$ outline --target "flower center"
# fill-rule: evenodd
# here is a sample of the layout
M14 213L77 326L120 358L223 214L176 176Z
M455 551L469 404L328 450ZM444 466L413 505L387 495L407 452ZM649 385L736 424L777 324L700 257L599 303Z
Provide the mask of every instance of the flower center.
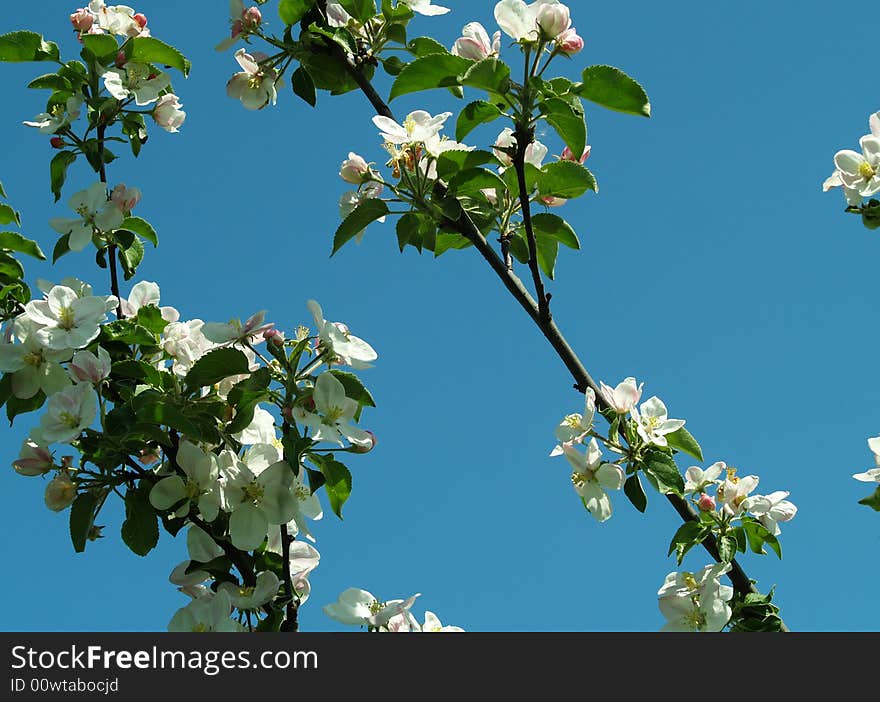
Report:
M36 367L39 367L44 361L42 350L36 350L31 352L24 355L23 360L25 364Z
M58 313L58 326L65 330L71 330L75 325L75 313L72 306L63 306Z
M68 427L74 429L78 427L80 422L80 418L69 412L65 411L60 413L58 418L60 422L63 426Z
M593 482L594 480L592 473L588 472L582 472L574 471L571 475L571 481L575 487L580 488L584 486L588 482Z
M247 587L240 587L238 591L239 597L246 598L251 597L253 594L255 589L252 585Z
M198 622L192 626L191 631L197 633L203 633L208 631L207 626L202 622Z
M247 499L256 504L262 501L264 494L264 488L258 481L254 480L244 488L244 493Z
M190 500L194 500L200 495L201 491L199 487L195 482L190 479L186 479L184 486L184 490L186 497Z
M334 406L329 408L328 408L325 414L325 423L332 424L338 421L342 417L344 413L341 407Z
M876 171L867 161L863 161L859 166L859 173L866 181L871 179L876 175Z
M384 608L384 604L374 600L369 606L370 613L374 615L380 613Z
M565 416L564 422L567 426L573 429L579 428L583 418L581 414L575 413Z
M706 627L706 618L705 614L697 609L694 609L686 614L684 618L686 623L693 629L702 630Z

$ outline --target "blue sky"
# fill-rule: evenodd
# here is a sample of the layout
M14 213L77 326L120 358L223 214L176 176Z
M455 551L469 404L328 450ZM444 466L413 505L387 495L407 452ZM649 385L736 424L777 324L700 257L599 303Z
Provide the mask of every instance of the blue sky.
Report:
M842 194L820 192L837 149L855 147L880 99L872 73L877 37L850 12L821 2L713 4L690 2L660 4L641 0L623 4L572 4L573 20L587 47L561 70L574 77L585 64L614 64L640 80L652 99L650 121L586 106L592 169L602 189L558 210L577 229L583 249L560 252L556 281L550 283L556 320L595 378L611 383L634 374L702 443L706 464L720 460L761 477L761 491L788 490L800 513L782 529L783 560L749 555L740 561L763 591L774 585L783 617L793 630L880 630L876 590L880 516L856 503L870 488L849 477L872 463L865 439L878 433L876 291L877 237L844 211ZM646 516L615 493L613 519L599 525L582 508L568 481L568 464L548 457L559 417L583 407L568 374L530 322L473 250L440 257L398 252L392 222L370 226L363 243L328 257L341 193L338 165L351 149L376 162L384 160L370 108L362 95L321 96L315 111L283 87L276 106L251 114L225 95L225 81L238 68L231 55L212 50L228 30L226 4L141 0L154 35L182 49L194 63L189 80L174 77L188 119L179 135L154 130L138 161L126 155L109 166L109 181L139 186L145 196L136 213L154 223L161 248L149 251L137 279L158 281L163 299L189 318L223 321L262 309L283 329L310 322L305 300L318 298L329 319L345 321L380 352L376 366L362 375L378 402L363 422L380 437L376 451L352 463L355 489L342 522L328 514L315 528L322 560L300 618L304 630L341 630L319 610L352 585L388 599L422 593L413 611L433 610L445 621L478 631L655 630L662 625L655 592L675 565L665 550L679 522L664 498L652 492ZM166 579L186 545L165 535L145 560L131 554L117 536L122 512L116 503L101 514L107 537L75 555L68 538L67 517L44 508L41 480L0 472L4 570L0 594L10 605L0 627L12 630L161 630L184 599ZM23 230L51 251L55 238L46 221L66 214L65 199L94 180L80 163L57 206L48 189L49 140L20 124L42 110L45 95L24 87L43 65L0 65L5 101L0 116L0 179L23 218ZM53 1L2 15L0 32L31 28L58 42L71 59L77 49L66 18L75 6ZM448 16L414 19L409 36L429 34L450 47L464 23L478 19L493 31L492 4L447 0ZM30 280L79 274L100 290L110 285L87 253L65 257L56 267L26 263ZM457 112L465 103L439 91L401 97L391 105L399 117L414 109ZM10 465L31 422L24 416L2 433L1 463ZM696 549L685 563L694 571L710 561ZM487 146L497 129L470 136L468 143ZM539 134L555 154L562 148L553 134ZM504 44L501 56L516 62L516 49ZM263 10L277 28L273 0Z

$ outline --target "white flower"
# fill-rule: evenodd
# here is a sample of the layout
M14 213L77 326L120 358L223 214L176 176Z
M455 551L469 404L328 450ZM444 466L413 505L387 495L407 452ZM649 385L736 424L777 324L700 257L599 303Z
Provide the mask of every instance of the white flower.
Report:
M617 414L624 415L631 411L640 400L644 383L637 385L634 377L628 377L613 389L600 381L600 393L605 401Z
M226 507L232 511L229 521L229 530L232 543L237 549L252 550L258 547L267 536L270 525L285 524L293 518L297 510L296 500L291 490L293 482L293 471L286 462L279 461L265 469L257 475L231 452L227 450L224 454L223 471L226 477L225 494Z
M491 40L482 24L478 22L472 22L465 25L462 30L462 36L455 41L451 53L470 60L478 61L491 56L497 57L500 52L500 31L496 31Z
M152 116L155 122L169 133L176 133L183 124L187 114L181 109L182 105L176 95L170 93L162 96L158 101L152 111Z
M15 471L21 475L31 477L45 474L54 468L53 454L47 448L39 445L29 438L23 444L18 458L12 464Z
M225 344L239 342L253 343L253 337L260 335L265 331L273 327L275 323L264 323L265 311L260 311L250 316L243 325L240 320L234 319L227 323L205 323L201 331L208 340L217 344Z
M45 300L31 300L25 307L25 313L29 319L41 326L32 332L42 344L52 350L80 349L84 347L98 336L101 323L106 320L107 312L116 306L118 300L113 296L102 296L79 297L74 290L60 285L51 289Z
M667 407L658 397L654 396L641 405L640 412L634 405L631 410L632 417L636 422L637 430L640 436L646 443L664 447L668 445L665 435L676 431L685 425L685 420L675 419L669 419L667 415Z
M76 94L67 99L64 105L55 105L50 113L41 113L37 115L33 121L23 121L24 125L36 128L43 134L53 134L65 127L80 116L80 109L84 101L82 95Z
M160 297L160 288L155 282L147 281L141 281L134 285L127 299L120 302L123 313L127 318L135 317L140 309L148 305L159 307ZM160 308L162 318L169 322L177 322L179 318L179 313L174 307L166 306Z
M506 34L517 41L531 43L538 41L541 30L538 25L538 13L547 13L547 5L555 12L560 4L555 0L537 0L529 5L521 0L503 0L494 7L494 16L498 24ZM543 21L546 27L548 21L546 16ZM567 17L567 7L565 13Z
M329 322L324 319L322 308L316 300L309 300L306 305L312 313L317 329L317 335L323 348L332 356L329 362L343 364L355 369L360 370L372 367L372 362L378 358L377 353L368 343L352 334L347 326L338 322Z
M244 445L269 444L276 440L275 420L272 414L258 405L255 407L253 419L249 425L243 430L232 437Z
M209 591L204 595L193 600L186 606L178 610L172 618L168 626L168 632L234 632L241 631L241 626L230 618L232 607L231 599L226 592L213 593Z
M337 602L323 606L323 612L330 618L347 625L366 625L370 627L381 627L386 626L391 618L404 612L408 612L420 592L405 600L398 599L381 602L370 592L356 588L349 588L339 595Z
M344 446L343 437L356 446L372 446L372 438L369 433L350 424L358 410L358 403L346 396L344 386L331 372L324 372L319 375L315 383L313 397L316 413L309 412L298 405L293 411L294 418L312 429L311 439L318 442L327 441Z
M97 402L95 392L90 385L81 383L69 386L51 396L46 404L46 411L41 417L40 426L31 433L32 438L39 443L46 445L55 442L63 443L71 441L79 437L83 429L91 425L97 415Z
M42 390L47 396L59 391L71 383L60 362L70 359L69 349L55 350L46 348L37 337L36 332L38 325L22 314L11 326L15 336L21 343L0 343L0 371L11 374L11 387L14 396L23 399L31 398Z
M427 111L417 110L408 114L402 125L387 117L379 115L373 117L372 121L381 131L381 135L386 142L392 144L408 144L424 142L438 134L442 128L444 123L453 113L445 112L432 117Z
M720 585L719 577L730 570L730 564L716 564L703 568L699 573L681 572L673 572L668 574L663 585L658 592L660 610L667 620L661 631L686 632L720 632L729 621L732 611L728 603L733 598L733 587Z
M112 190L110 196L110 200L115 203L123 213L130 213L133 209L142 199L142 193L138 188L134 187L129 188L123 183L118 183Z
M564 32L568 30L571 25L570 12L568 7L558 2L545 2L540 4L536 3L535 20L543 39L553 39Z
M48 222L55 231L69 236L68 247L73 251L80 251L86 247L91 240L95 230L107 232L120 228L124 219L124 215L117 205L108 199L106 185L100 182L96 182L86 190L75 193L69 201L70 208L80 216L76 218L53 218Z
M751 496L744 501L742 508L758 518L761 523L768 529L772 535L777 536L781 533L778 523L791 520L797 514L797 507L785 499L790 493L786 491L776 491L765 496L759 495Z
M848 205L853 206L858 206L862 200L862 196L859 190L848 188L843 186L843 181L839 170L835 170L823 183L823 192L826 192L832 188L837 187L843 187L844 193Z
M353 21L353 17L345 10L343 6L338 3L334 3L327 3L326 12L329 26L338 28L348 26L349 22Z
M723 462L716 462L710 466L704 471L695 465L688 468L685 474L685 494L703 493L708 486L717 484L721 472L727 470L727 465Z
M213 521L218 515L221 498L219 480L219 471L216 456L187 441L182 441L177 452L176 463L184 473L183 477L176 474L164 478L155 484L151 490L149 498L151 503L157 510L164 511L182 501L175 511L175 516L182 518L189 514L191 504L196 505L203 518L209 522Z
M865 472L854 474L852 477L857 480L864 482L880 482L880 436L869 438L867 441L869 448L873 453L876 467L869 469ZM880 112L871 117L877 117L877 129L880 130Z
M585 408L583 414L575 413L567 415L557 427L554 434L561 444L556 446L550 454L551 457L563 454L563 444L570 443L581 443L592 427L595 410L595 393L592 388L587 388L585 395Z
M744 509L744 503L750 494L757 486L759 482L758 476L750 475L739 479L735 474L735 469L728 467L725 479L717 489L717 497L722 503L727 514L739 515Z
M256 575L256 584L252 586L236 585L229 582L224 582L219 585L218 592L224 592L229 595L232 605L240 610L254 610L273 599L277 593L281 582L272 571L263 571Z
M107 351L99 345L96 349L97 355L85 350L76 352L68 368L71 378L76 382L85 382L98 385L109 376L111 368L111 360Z
M59 471L53 479L47 484L44 495L44 501L46 505L50 510L58 512L63 510L67 507L76 499L77 493L77 486L70 478L66 472Z
M612 516L612 507L610 499L604 490L608 489L619 490L624 482L624 472L616 465L602 462L601 451L594 437L587 447L586 454L580 452L570 444L563 444L563 451L573 470L571 477L572 483L576 491L581 497L587 510L601 523Z
M62 279L58 284L74 290L78 297L90 297L93 293L93 289L91 285L74 277L69 276ZM48 295L51 290L57 285L50 281L44 279L38 278L36 282L37 287L44 295Z
M437 632L464 632L464 629L456 626L444 626L438 617L433 612L426 610L424 623L419 630L424 633Z
M860 138L861 154L851 150L841 150L834 156L834 161L840 181L844 188L855 191L862 197L867 197L880 192L880 137L868 135Z
M125 5L106 6L104 0L91 0L89 8L96 16L100 27L111 33L128 37L149 36L149 32L146 28L146 19L142 18L143 24L139 22L133 9Z
M148 65L134 62L128 62L121 68L112 68L105 71L102 75L107 90L112 96L121 101L133 96L137 105L141 106L150 104L159 100L160 94L170 86L170 76L163 72L157 72Z
M247 53L243 47L235 52L235 57L243 71L233 75L227 84L227 96L240 100L245 108L252 110L262 109L270 103L275 106L277 100L277 93L275 83L277 76L277 70L262 66L257 62L268 57L258 52L252 55Z
M196 586L212 577L206 571L194 570L189 573L186 572L194 562L205 563L223 555L223 550L208 534L198 527L191 525L187 531L187 547L190 559L181 563L175 567L169 578L170 582L179 586L179 589L194 598L204 593L204 589Z
M508 150L514 150L517 143L512 129L506 126L497 137L493 146L493 152L495 156L502 165L499 171L503 172L504 169L513 165L513 159ZM532 165L537 168L541 168L542 163L548 152L548 148L538 140L527 145L524 155L524 162Z
M440 6L432 5L431 0L400 0L401 4L408 6L413 12L425 16L435 16L445 14L451 11L449 10L451 9Z
M167 325L162 334L162 348L173 359L172 370L176 375L184 376L195 362L215 346L202 334L203 320L195 319L185 322L173 322Z
M339 173L340 177L345 181L352 184L359 185L369 181L372 176L372 172L368 163L359 155L353 152L349 152L348 157L341 165Z

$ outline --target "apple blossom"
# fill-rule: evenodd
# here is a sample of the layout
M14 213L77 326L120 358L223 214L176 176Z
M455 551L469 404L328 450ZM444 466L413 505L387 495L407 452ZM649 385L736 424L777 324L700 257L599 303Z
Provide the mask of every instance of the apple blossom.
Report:
M584 46L584 39L578 35L574 27L570 27L555 37L555 44L558 51L569 56L580 52Z
M714 497L703 492L698 499L698 508L702 511L706 512L710 512L715 511L716 507L716 502Z
M280 580L272 571L262 571L256 575L256 584L252 586L237 585L229 582L223 582L218 587L218 591L227 593L233 606L240 610L255 610L275 597L280 586Z
M78 297L89 297L93 295L93 289L91 285L74 277L68 276L60 280L58 284L72 289ZM45 295L47 295L57 284L39 277L36 282L37 288Z
M223 51L229 48L240 38L245 37L258 29L262 22L262 15L258 7L254 6L245 9L243 0L230 0L230 17L231 31L229 37L221 42L215 47L217 51Z
M509 36L518 42L527 43L533 43L539 40L541 32L538 22L538 15L542 14L544 26L561 26L561 17L568 18L568 8L554 0L537 0L529 5L521 0L502 0L495 5L494 16L500 28ZM548 36L544 38L553 38L555 34ZM564 13L557 9L564 8Z
M367 342L352 334L347 326L338 322L329 322L323 318L323 310L316 300L309 300L306 305L312 313L317 329L317 333L321 347L331 355L330 363L339 363L360 370L372 367L370 363L378 358L377 353Z
M77 382L84 382L97 385L101 383L109 376L111 367L111 360L107 351L100 346L96 346L97 355L85 350L79 351L74 354L68 369L71 378Z
M797 514L797 507L785 499L790 493L786 491L776 491L765 496L755 495L746 499L741 507L756 517L768 530L772 535L777 536L781 533L778 523L791 520Z
M240 100L245 108L252 110L262 109L270 103L275 106L277 100L277 93L275 83L277 79L277 71L267 66L261 66L259 61L269 58L263 54L256 52L252 55L241 48L235 52L235 57L243 71L233 75L227 83L227 96Z
M152 116L155 122L161 127L170 133L176 133L185 121L186 113L180 109L182 105L176 95L170 93L162 96L158 101L152 111Z
M604 382L600 382L600 393L607 404L619 415L624 415L631 411L639 401L642 393L643 383L636 385L636 381L634 377L628 377L614 388L607 386Z
M451 11L449 10L451 9L440 6L433 5L431 0L400 0L400 3L407 6L415 13L425 16L435 16L445 14Z
M633 406L631 410L631 414L636 423L636 427L640 437L647 443L663 447L669 445L665 435L676 431L685 425L685 420L668 418L665 404L657 396L653 396L641 405L640 410Z
M19 454L19 458L12 462L14 470L21 475L30 477L44 475L55 467L52 453L45 447L41 446L30 439L26 439L23 444Z
M76 498L77 494L77 487L66 472L60 470L56 475L47 485L45 490L44 499L46 506L51 510L56 512L61 511L68 507Z
M855 474L852 477L857 480L864 482L880 482L880 436L869 438L867 441L869 448L874 455L875 463L876 468L871 468L864 472ZM878 130L880 130L880 117L878 117Z
M74 29L81 34L90 32L97 18L86 8L80 8L70 15L70 20Z
M582 165L589 156L591 152L591 145L586 145L584 151L578 159L567 145L563 149L562 153L558 158L563 161L567 161L578 162Z
M160 72L158 73L148 65L134 62L126 62L122 68L112 68L105 71L102 75L106 89L112 96L121 101L134 97L136 105L142 106L150 104L159 100L160 94L170 86L170 76L166 73Z
M441 633L454 632L465 632L462 628L455 626L448 625L444 626L438 617L432 612L426 609L424 624L420 627L420 631L423 633L443 632Z
M24 121L23 124L38 129L41 134L52 134L65 127L80 116L80 109L84 101L83 97L77 93L66 100L64 105L56 104L51 108L51 112L41 113L36 116L33 121Z
M231 599L226 592L220 592L214 593L209 591L203 595L193 600L187 605L176 612L168 625L168 632L237 632L242 630L242 626L230 618L232 607Z
M587 388L585 395L585 408L583 414L575 413L567 415L557 427L554 433L560 444L552 450L550 457L564 454L562 444L571 443L581 443L588 434L592 428L595 411L595 393L592 388Z
M220 506L219 470L216 457L213 453L205 451L189 441L181 441L176 456L175 462L185 476L175 474L163 478L153 485L149 497L151 503L157 510L165 511L182 502L175 510L175 516L181 518L188 515L192 504L196 506L203 517L210 522L217 518Z
M845 186L839 170L835 170L823 183L822 190L826 192L835 187L842 187L848 205L853 206L858 206L862 201L862 195L858 189L850 188Z
M101 323L106 320L107 312L116 307L117 299L113 296L78 297L75 291L59 284L51 289L45 300L31 300L25 307L25 315L39 326L33 333L40 343L53 350L79 349L84 347L98 336Z
M365 625L375 628L386 626L392 617L409 611L420 593L415 594L406 600L397 599L381 602L370 592L356 588L348 588L339 595L337 602L326 605L322 608L324 613L330 618L343 624L352 625Z
M284 524L293 519L297 509L296 499L291 490L294 477L293 472L287 463L280 461L268 467L257 475L246 465L233 456L228 456L223 464L223 472L225 476L224 503L232 513L229 520L229 531L231 540L236 549L249 550L257 548L266 538L270 524Z
M359 407L356 401L346 396L344 385L329 371L320 374L315 383L313 397L317 413L309 412L298 406L293 409L293 417L313 430L311 437L315 442L328 441L344 446L343 437L353 444L360 446L372 446L372 439L367 432L350 424Z
M223 555L223 550L204 530L192 524L187 531L187 548L190 559L181 563L175 567L168 580L193 597L203 594L203 590L197 588L198 584L208 580L211 576L206 571L194 570L188 573L186 572L194 562L205 563Z
M262 335L264 331L273 327L275 323L264 323L265 311L258 311L247 319L243 325L239 319L234 319L227 323L206 323L202 328L202 332L209 341L222 345L242 342L247 344L254 343L254 338Z
M54 442L65 443L77 439L83 430L92 424L97 414L97 400L93 389L89 384L79 383L70 386L50 396L46 405L46 410L40 419L40 426L31 432L31 437L38 443L47 445Z
M493 146L493 152L495 156L502 165L502 170L513 165L512 152L516 149L517 143L512 129L506 126L497 137ZM526 146L524 157L524 162L532 165L537 168L541 168L542 163L548 152L547 146L536 140Z
M732 611L728 603L733 598L733 588L720 584L719 577L730 570L730 564L716 564L704 568L696 574L688 572L673 572L668 574L663 585L658 592L658 602L661 612L667 620L661 630L676 632L719 632L726 626L730 619Z
M465 25L462 30L462 36L456 40L450 53L467 59L477 61L493 56L497 57L500 53L500 31L496 31L491 40L482 24L478 22L472 22Z
M581 497L587 510L601 523L612 516L612 506L605 489L619 490L624 482L624 474L619 466L602 462L601 451L595 438L590 440L585 454L580 452L572 444L563 444L563 451L572 468L571 481L576 491Z
M141 14L138 18L133 9L123 5L107 6L103 0L90 0L89 9L95 14L100 27L106 31L115 34L128 37L149 36L149 31L146 27L146 18Z
M697 466L692 466L687 469L685 473L685 494L690 494L703 493L708 486L717 484L721 472L727 470L727 465L723 462L716 462L710 466L704 471Z
M0 343L0 371L11 374L10 379L13 396L23 399L31 398L40 391L50 395L66 387L70 382L63 368L59 363L70 359L70 351L66 349L54 350L46 348L37 336L36 330L40 327L25 316L21 316L14 321L11 328L15 336L21 343Z
M179 318L179 313L175 308L168 306L159 307L160 294L159 286L153 281L140 281L132 287L127 300L121 300L120 304L123 314L127 317L134 317L143 306L152 305L160 308L161 317L169 322L177 322Z
M276 440L276 435L275 420L272 414L258 405L254 409L254 415L250 424L243 430L232 436L240 443L246 445L271 444Z
M142 199L142 192L137 188L127 188L124 183L120 183L115 186L111 192L110 197L111 202L115 203L120 210L125 214L129 214Z
M357 185L370 181L373 176L371 169L365 160L360 156L353 152L349 152L348 157L341 165L339 173L340 177L346 182Z
M850 150L841 150L835 155L834 160L838 175L843 187L857 192L864 198L880 192L880 137L869 135L861 137L860 142L862 153Z
M735 475L736 471L732 468L727 468L726 478L719 486L716 493L718 498L722 502L725 513L738 516L745 508L744 504L750 494L757 486L759 482L758 476L750 475L740 479Z
M540 31L542 39L547 40L553 39L567 30L571 26L570 11L566 5L558 2L545 2L540 4L535 3L535 21Z
M402 125L387 117L380 115L374 116L372 120L375 126L381 130L380 134L386 143L395 144L410 144L424 142L438 134L442 128L444 123L453 113L446 112L433 116L423 110L416 110L408 114Z
M355 19L349 14L341 4L332 2L326 4L326 10L328 25L335 28L346 27Z
M68 202L70 208L80 216L76 218L54 218L49 221L50 226L59 233L68 236L68 248L73 251L82 251L91 241L96 231L107 232L117 229L122 226L124 215L115 202L109 201L105 184L97 181L86 190L75 193Z

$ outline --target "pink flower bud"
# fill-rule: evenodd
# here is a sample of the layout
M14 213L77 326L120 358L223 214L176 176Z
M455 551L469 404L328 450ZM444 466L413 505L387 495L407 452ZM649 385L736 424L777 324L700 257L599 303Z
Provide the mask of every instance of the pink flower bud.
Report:
M561 155L559 158L564 161L577 161L582 164L583 164L590 154L591 150L591 146L587 145L580 159L576 159L573 153L568 146L565 146Z
M133 16L134 20L139 26L142 30L147 24L147 19L145 15L141 13L138 13Z
M141 451L137 459L140 464L145 466L157 463L160 459L158 453L154 449L144 448Z
M283 418L289 422L293 420L293 413L292 407L286 406L282 408L281 414Z
M243 24L241 20L235 20L232 25L231 33L231 37L235 38L242 34L244 30Z
M352 445L352 452L362 454L367 453L373 450L377 444L377 439L375 435L372 431L366 430L366 433L370 435L371 443L368 445Z
M257 29L260 25L262 21L262 16L260 10L255 6L253 6L244 10L241 16L241 21L243 29L251 32Z
M552 196L542 196L538 198L543 204L549 207L556 207L564 205L568 200L564 198L560 198Z
M86 382L94 384L99 384L110 375L111 361L109 354L101 347L97 347L97 356L89 351L79 351L75 353L68 369L71 376L76 382Z
M49 471L54 467L53 457L48 448L42 447L28 439L23 445L18 459L12 462L13 467L15 471L21 475L28 476L34 476L43 475Z
M558 50L568 55L572 55L581 51L584 46L584 40L576 32L575 28L572 27L559 34L555 39L556 45Z
M123 213L129 213L140 201L142 197L141 191L137 188L127 188L124 183L120 183L113 188L110 199L116 204Z
M59 472L47 485L44 496L44 500L47 507L51 510L57 512L64 510L67 507L76 499L77 494L77 490L76 486L66 473Z
M698 506L700 510L706 512L715 511L716 507L716 502L714 497L709 495L705 493L702 493L698 501Z
M279 329L269 328L262 333L262 337L268 344L282 345L284 341L284 335Z
M353 152L349 152L348 157L341 165L339 175L345 181L357 185L361 184L369 180L370 174L370 169L364 158Z
M65 146L65 142L61 137L55 136L50 139L50 144L53 148L60 149Z
M128 61L128 59L124 51L120 51L117 55L114 62L116 67L122 69Z
M538 11L536 18L537 24L546 38L553 38L564 32L569 28L571 23L569 8L560 3L542 5Z
M70 15L70 20L73 27L77 32L85 33L90 31L95 21L95 16L90 13L88 9L82 8Z
M182 106L177 96L173 94L164 94L156 104L153 110L152 115L157 124L170 133L178 132L186 117L186 113L180 109Z

